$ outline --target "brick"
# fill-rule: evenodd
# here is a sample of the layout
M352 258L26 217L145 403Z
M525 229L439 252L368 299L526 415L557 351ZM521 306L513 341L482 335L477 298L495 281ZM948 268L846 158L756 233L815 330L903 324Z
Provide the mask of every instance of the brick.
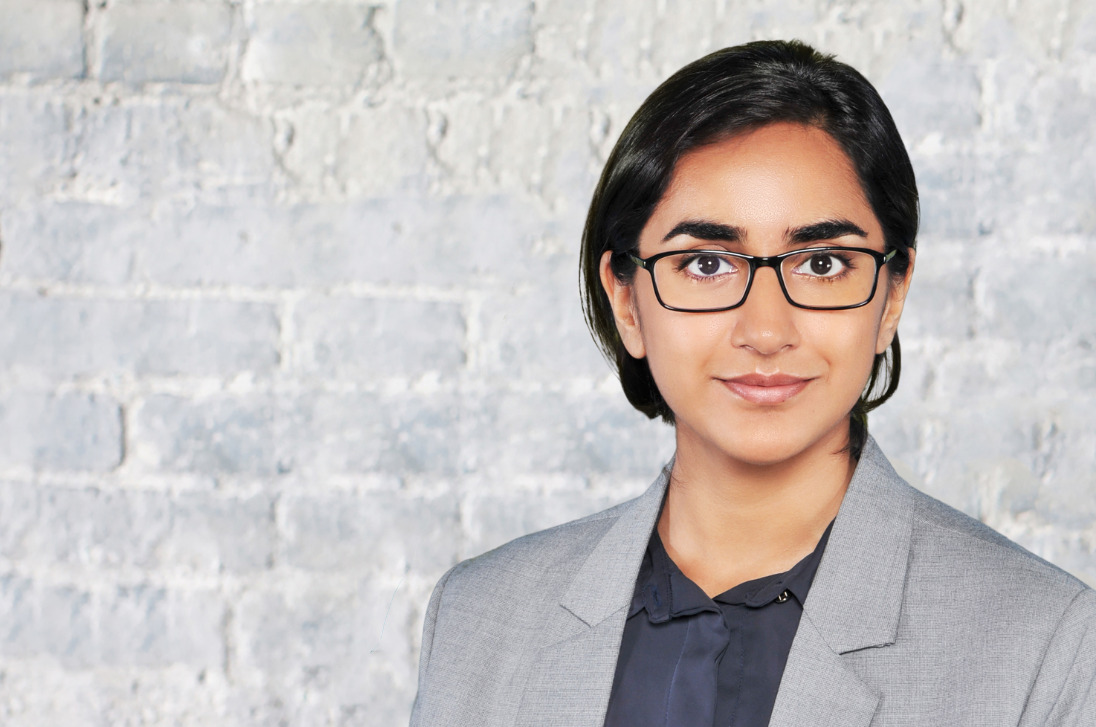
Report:
M30 567L68 566L80 568L168 570L216 573L223 571L241 573L269 568L273 556L275 536L272 499L266 495L243 497L200 492L174 495L157 491L101 490L97 488L55 487L13 482L0 484L0 556Z
M986 182L984 172L988 160L971 153L955 153L951 151L935 154L921 154L914 150L911 155L917 182L921 217L918 238L923 241L922 248L931 248L936 240L952 238L971 238L991 233L998 223L992 207L984 204L982 191Z
M611 369L596 348L583 319L576 275L573 270L555 274L540 283L489 296L481 305L483 348L483 368L495 375L516 379L556 382L570 378L587 377L602 378L610 374Z
M373 239L378 245L390 244L400 216L381 203L352 208L331 204L290 206L264 205L199 205L191 209L173 209L162 234L149 240L150 254L143 259L144 272L150 279L168 284L195 285L235 284L262 287L294 287L302 285L352 282L365 267L365 249Z
M457 396L446 393L420 395L414 394L337 396L333 395L321 396L303 406L303 415L286 428L288 438L292 441L298 469L302 471L357 472L377 472L402 477L424 474L433 475L453 475L461 468L462 444L459 437L462 412Z
M1067 75L1048 74L1031 60L1020 56L1005 56L999 68L994 68L987 81L997 99L992 115L993 144L978 157L976 194L982 217L989 218L1000 230L1011 231L1020 227L1030 234L1091 233L1096 230L1096 214L1087 202L1096 191L1096 181L1090 171L1096 160L1096 146L1087 130L1086 120L1096 113L1096 95L1088 84Z
M22 658L51 656L70 668L87 668L93 666L157 666L180 663L200 668L215 667L223 657L223 641L220 631L224 607L215 594L201 591L177 592L146 586L109 588L99 592L89 592L74 587L45 585L20 576L8 575L0 577L0 620L4 624L0 646L3 655Z
M7 560L14 560L25 556L27 550L23 540L38 533L40 491L32 484L27 482L0 482L0 558Z
M109 471L120 463L123 453L121 415L118 404L108 397L78 392L52 394L24 391L12 391L0 395L0 466L16 466L68 470Z
M344 587L329 586L320 581L305 582L306 588L287 588L281 591L254 590L241 596L233 624L237 649L239 675L246 681L279 684L290 707L307 692L319 698L307 700L322 708L317 717L328 711L356 713L363 700L362 683L368 685L365 695L367 702L382 690L373 691L375 682L361 676L381 672L387 677L378 680L379 684L396 691L408 701L414 690L414 666L406 643L399 637L413 617L413 608L406 587L387 579L378 581L354 581Z
M136 252L150 235L149 229L153 224L147 213L133 209L81 202L34 202L0 212L0 232L4 233L3 268L13 277L52 281L115 284L130 281L136 262Z
M82 77L85 71L83 31L84 9L81 0L46 0L34 3L27 3L20 0L4 0L0 5L0 15L5 19L0 28L0 46L4 51L0 56L0 77L23 72L37 79Z
M468 93L432 108L432 112L444 118L444 133L437 144L435 152L448 182L464 190L513 194L518 189L545 201L557 210L556 220L577 219L579 224L596 182L597 163L591 147L591 110L587 99L574 103L566 99L528 98L493 100L486 94ZM582 228L575 227L567 239L575 247Z
M535 205L497 194L482 198L461 196L436 199L416 197L364 200L346 204L254 205L199 205L191 209L176 208L166 212L158 234L150 235L140 262L142 274L157 282L181 285L236 284L263 287L291 287L355 282L460 289L474 283L533 279L561 266L573 271L575 253L538 253L537 242L544 233L544 213Z
M302 103L277 111L274 116L281 146L278 151L279 162L292 177L297 188L305 199L323 199L340 188L334 174L335 167L338 160L338 146L343 132L339 108L328 102L316 101Z
M455 473L460 463L460 442L456 436L459 411L452 396L380 395L368 394L342 395L301 392L294 396L255 395L236 398L221 395L198 400L166 395L150 396L137 411L140 459L148 465L169 471L216 474L225 473L267 476L289 473L382 472L398 475Z
M98 652L94 663L106 666L160 666L177 663L207 669L220 667L224 659L224 641L222 628L226 608L219 595L211 591L177 591L143 585L117 588L103 595L98 606L98 619L95 625L98 639Z
M182 187L188 182L181 149L180 113L170 106L125 106L114 104L84 109L74 117L76 157L74 186L86 195L109 200L113 203L133 203L142 198L153 198Z
M430 158L426 140L427 130L427 117L423 110L388 103L350 116L336 152L334 175L339 184L351 197L366 197L387 194L397 190L422 190L426 188L428 166Z
M419 572L443 570L455 563L455 547L459 538L457 502L451 494L434 497L412 496L401 493L367 492L285 497L283 504L285 526L284 539L285 563L304 570L347 573L382 569L389 572Z
M44 586L22 576L8 574L0 577L0 623L4 624L0 632L0 653L8 657L25 658L42 655L56 658L69 667L89 665L98 657L95 640L94 605L91 594L68 586Z
M895 65L890 74L878 84L878 90L886 102L907 146L915 146L925 137L931 134L939 134L949 143L972 137L979 129L981 92L979 79L974 64L953 59L936 60L930 54L928 58L913 58Z
M1091 251L1060 257L1041 254L1036 251L1025 250L1006 254L993 254L979 278L981 313L980 328L987 336L1007 338L1031 344L1050 344L1063 339L1084 343L1090 347L1096 342L1096 324L1090 312L1096 309L1096 292L1087 273L1096 259Z
M225 719L225 704L229 692L223 674L176 664L155 668L129 666L108 670L66 670L52 660L22 660L0 687L0 710L4 710L5 727L35 727L39 725L147 725L166 724L181 725L216 724L235 727L246 723Z
M273 306L265 304L213 301L104 300L54 297L18 293L0 294L0 315L18 323L0 331L0 345L8 352L6 369L62 377L130 371L140 375L151 374L233 375L240 372L268 372L277 366L279 326Z
M382 234L395 222L385 208L353 210L337 205L289 206L242 204L238 205L198 205L192 208L171 208L166 214L161 233L148 239L149 254L142 259L143 273L153 281L177 285L213 285L234 284L261 287L290 287L320 283L350 282L360 262L354 255L352 229L357 227L367 240L375 230Z
M977 339L955 343L934 351L932 364L934 373L931 389L933 398L940 401L954 400L986 389L1002 393L1011 390L1017 393L1038 391L1044 384L1043 373L1035 356L1018 341L1005 339Z
M922 240L917 253L913 280L903 312L899 331L902 338L910 340L928 338L965 339L974 336L977 312L975 306L973 285L971 281L971 271L975 269L976 249L970 243L946 244L932 240Z
M266 119L250 112L213 103L190 103L180 112L181 132L181 155L186 172L194 178L201 189L232 188L238 187L249 193L243 195L243 199L250 199L252 189L255 194L265 196L270 192L270 182L276 171L273 150L273 127Z
M96 488L51 487L15 483L3 487L5 498L22 495L29 489L33 494L33 501L25 503L23 513L2 513L5 521L10 517L18 523L21 517L34 517L29 527L24 527L17 548L10 556L31 564L112 567L151 568L159 564L158 549L168 537L171 527L171 504L165 494L152 492L104 492Z
M407 219L400 244L378 245L373 250L376 267L371 276L378 282L394 283L407 282L432 285L465 287L474 282L516 284L538 280L548 273L564 268L573 271L575 263L574 252L539 251L538 244L545 234L544 212L537 204L512 196L499 194L480 197L459 195L443 198L428 206L430 213Z
M1036 84L1031 94L1036 109L1054 108L1054 114L1041 113L1037 117L1035 144L1010 159L1002 177L1008 185L996 199L1002 224L1014 224L1018 218L1025 221L1028 230L1052 233L1074 233L1091 234L1096 231L1096 213L1089 202L1096 194L1096 180L1090 172L1096 160L1096 144L1091 137L1087 121L1096 113L1096 92L1069 78L1050 78Z
M504 78L513 73L522 57L533 51L531 25L533 6L528 3L510 3L494 0L474 4L452 0L433 0L419 3L401 3L396 7L393 46L398 70L410 76L447 78L464 77Z
M963 409L957 411L952 400L939 399L906 412L910 426L916 430L916 451L904 458L923 479L917 485L929 494L977 518L985 506L979 483L985 473L1006 460L1015 462L1032 471L1036 468L1036 433L1046 412L1038 402L1018 396L1006 399L967 392Z
M256 5L250 9L247 52L241 70L244 80L303 87L353 87L360 83L367 68L383 59L383 43L371 25L374 9L365 5L326 3L321 2L307 5L278 3Z
M248 496L221 496L205 493L187 493L172 499L172 531L170 537L157 554L166 566L180 566L202 572L226 572L242 574L268 569L273 561L277 537L274 519L274 504L271 496L263 494Z
M296 309L295 327L302 351L302 369L309 374L319 374L329 378L368 380L378 377L413 377L432 372L451 378L459 374L465 363L464 345L465 323L458 304L409 300L385 299L311 298L301 302Z
M71 173L74 146L70 133L70 116L65 104L55 99L9 93L0 93L0 202L12 204L24 198L34 198L52 188Z
M93 725L101 722L102 709L101 694L92 672L73 672L50 660L19 660L19 668L5 670L5 679L0 684L0 712L4 717L6 727L37 727L41 725Z
M1077 55L1086 54L1096 54L1096 8L1089 6L1084 6L1070 9L1080 14L1072 25L1072 49Z
M721 22L716 16L716 3L697 4L687 12L676 12L676 22L666 23L666 12L671 9L653 0L642 0L629 6L606 1L588 4L581 10L572 8L575 15L590 14L587 57L590 66L602 79L625 83L638 77L658 83L678 68L723 44L731 44L748 40L747 30L751 22L753 12L748 3L736 3L726 12L733 17L733 22ZM653 91L653 85L648 85L647 92Z
M461 521L465 537L461 544L460 558L473 557L523 535L555 526L613 506L627 498L592 494L588 492L549 492L532 493L472 494L461 505ZM652 480L657 472L651 471Z
M157 469L209 473L245 473L270 476L289 467L275 439L275 403L267 397L256 397L240 400L224 397L196 400L167 395L157 395L148 398L137 410L137 453L139 458Z
M417 691L417 680L413 669L410 676L404 676L403 672L392 673L396 671L391 663L374 658L369 670L370 685L377 685L371 689L372 694L364 700L359 696L354 703L342 709L346 727L368 727L379 722L384 724L401 725L410 721L411 706Z
M1042 419L1037 442L1045 456L1041 464L1044 471L1044 485L1040 492L1039 505L1048 521L1061 529L1069 528L1082 532L1089 529L1096 515L1096 502L1092 497L1092 474L1096 468L1096 399L1090 386L1069 388L1058 402L1047 406Z
M628 405L622 392L603 393L592 391L580 394L536 393L492 393L469 405L468 428L477 434L470 442L469 465L479 472L500 476L530 473L573 473L586 476L605 474L653 476L673 453L673 430L659 421L651 421Z
M155 82L194 84L208 84L221 82L226 70L232 18L229 5L221 3L184 1L175 3L147 2L111 5L104 14L100 78L105 82L120 81L136 84Z
M108 199L114 204L134 204L142 200L169 197L184 192L203 195L216 201L219 190L235 187L266 192L275 171L272 125L242 111L224 109L211 100L183 102L170 98L159 105L131 104L95 106L83 110L74 122L77 132L75 143L78 154L74 179L69 182L77 192L98 199Z

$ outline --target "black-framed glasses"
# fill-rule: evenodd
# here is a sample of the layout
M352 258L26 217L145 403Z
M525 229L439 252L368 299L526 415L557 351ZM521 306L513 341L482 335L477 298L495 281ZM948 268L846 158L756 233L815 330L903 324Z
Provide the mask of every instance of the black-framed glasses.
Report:
M894 249L885 254L871 249L852 247L818 247L791 251L773 256L754 256L720 250L679 250L660 253L644 259L630 253L625 253L635 264L649 272L658 302L667 309L686 312L716 312L734 309L742 305L748 296L758 268L771 267L775 272L784 296L791 305L809 310L843 310L864 306L875 296L879 270L898 252Z

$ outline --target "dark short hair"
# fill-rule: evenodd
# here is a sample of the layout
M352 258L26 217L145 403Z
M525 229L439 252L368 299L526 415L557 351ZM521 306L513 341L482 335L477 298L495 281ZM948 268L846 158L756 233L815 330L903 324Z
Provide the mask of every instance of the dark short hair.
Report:
M687 65L661 84L636 111L612 150L592 198L583 234L581 260L583 311L597 345L616 368L629 403L649 417L673 423L673 414L659 391L646 361L629 355L618 334L607 295L600 282L599 267L603 252L613 250L612 271L622 281L631 282L637 268L623 253L636 251L640 234L666 190L678 160L689 151L776 122L800 123L821 129L837 141L851 161L867 199L882 228L886 251L898 250L887 266L894 278L904 278L910 263L910 250L915 248L919 216L918 197L912 165L891 115L874 87L855 69L798 41L759 41L720 50ZM850 450L857 458L867 437L867 413L887 400L896 391L902 363L897 333L887 352L876 355L867 385L851 414Z

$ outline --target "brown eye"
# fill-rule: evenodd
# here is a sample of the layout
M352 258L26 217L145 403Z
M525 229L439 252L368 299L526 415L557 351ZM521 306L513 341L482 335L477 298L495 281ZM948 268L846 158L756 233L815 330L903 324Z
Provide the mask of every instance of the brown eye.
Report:
M696 262L696 267L698 272L703 275L713 275L717 273L720 266L720 262L718 258L711 256L700 257Z
M711 278L737 271L734 261L730 258L714 254L686 254L681 256L680 261L675 267L695 278Z
M828 256L817 255L812 257L810 264L811 272L816 275L825 275L829 274L833 266L833 262L832 257Z
M794 265L793 273L807 277L822 280L830 280L841 276L852 268L849 256L832 251L808 253L804 258L796 257L791 259Z

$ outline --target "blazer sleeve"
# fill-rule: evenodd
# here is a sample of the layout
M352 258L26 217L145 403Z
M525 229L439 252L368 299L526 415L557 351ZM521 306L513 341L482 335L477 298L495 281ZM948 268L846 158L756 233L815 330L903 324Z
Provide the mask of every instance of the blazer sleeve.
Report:
M1040 670L1028 699L1021 722L1021 727L1089 727L1096 724L1096 591L1086 588L1078 593L1063 615L1048 646Z
M440 608L443 591L446 583L450 577L460 565L453 567L442 576L432 593L425 616L419 656L418 689L412 709L410 721L410 727L420 726L424 701L429 697L428 676L429 661L433 643L435 626Z

